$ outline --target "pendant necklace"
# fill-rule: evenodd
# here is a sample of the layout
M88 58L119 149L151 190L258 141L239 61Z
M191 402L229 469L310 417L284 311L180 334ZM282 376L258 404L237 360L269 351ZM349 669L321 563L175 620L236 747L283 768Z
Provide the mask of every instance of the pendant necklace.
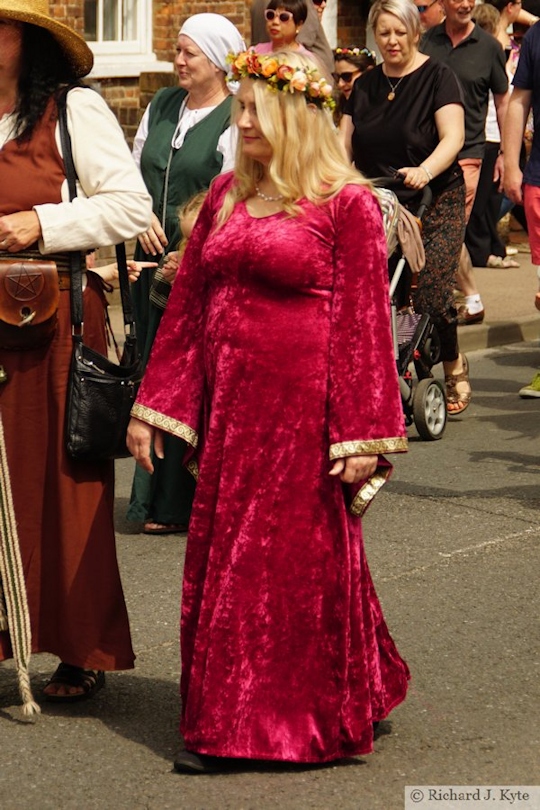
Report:
M283 200L283 195L280 194L276 196L267 195L261 191L259 187L255 185L256 196L262 199L266 202L278 202Z
M393 85L388 76L386 76L387 81L391 89L387 96L387 101L393 101L396 95L396 91L399 86L400 82L406 77L403 76L398 80L396 84Z

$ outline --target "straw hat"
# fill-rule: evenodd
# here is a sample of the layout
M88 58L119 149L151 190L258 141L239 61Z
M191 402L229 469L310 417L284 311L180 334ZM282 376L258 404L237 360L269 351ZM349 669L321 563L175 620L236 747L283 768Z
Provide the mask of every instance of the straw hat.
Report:
M49 11L49 0L0 0L0 18L10 19L35 25L49 31L54 37L62 49L67 59L71 65L77 77L83 77L89 73L93 65L93 53L83 38L71 28L51 17Z

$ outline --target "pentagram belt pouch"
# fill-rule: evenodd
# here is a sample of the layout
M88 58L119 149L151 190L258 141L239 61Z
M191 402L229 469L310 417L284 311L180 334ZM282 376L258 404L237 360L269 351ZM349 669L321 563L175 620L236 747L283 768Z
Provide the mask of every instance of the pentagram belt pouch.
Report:
M55 261L43 261L31 259L14 258L0 260L0 348L17 351L35 349L48 344L53 338L57 325L57 315L60 293L57 267Z

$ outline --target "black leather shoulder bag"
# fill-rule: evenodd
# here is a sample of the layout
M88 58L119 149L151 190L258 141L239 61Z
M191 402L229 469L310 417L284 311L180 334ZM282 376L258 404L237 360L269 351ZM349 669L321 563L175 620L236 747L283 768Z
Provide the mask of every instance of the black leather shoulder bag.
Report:
M71 253L71 311L73 347L66 408L65 437L67 452L72 458L84 460L101 460L125 457L129 455L126 445L126 433L132 407L142 376L142 365L137 345L133 308L129 284L125 247L123 243L116 246L116 250L124 324L125 340L122 356L118 365L85 344L83 338L83 321L82 256L80 252ZM71 201L76 195L76 173L72 155L70 136L67 127L66 93L60 97L58 104L60 133L67 180Z

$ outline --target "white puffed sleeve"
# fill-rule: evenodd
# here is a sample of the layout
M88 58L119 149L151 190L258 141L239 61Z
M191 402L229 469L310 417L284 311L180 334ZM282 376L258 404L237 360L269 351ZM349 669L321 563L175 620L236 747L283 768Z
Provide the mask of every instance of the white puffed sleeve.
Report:
M71 135L73 158L78 178L78 196L70 203L66 180L62 186L62 203L34 206L42 228L40 250L44 253L84 249L111 245L133 238L147 229L150 225L152 209L151 199L132 156L119 123L101 96L96 92L83 88L75 88L67 94L68 129ZM58 125L55 140L62 155Z

